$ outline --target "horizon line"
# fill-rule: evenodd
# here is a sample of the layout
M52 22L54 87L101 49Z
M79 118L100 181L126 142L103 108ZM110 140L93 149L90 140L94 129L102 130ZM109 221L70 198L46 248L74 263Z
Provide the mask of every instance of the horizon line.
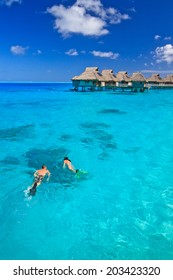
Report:
M0 81L0 84L7 83L28 83L32 84L37 83L73 83L71 82L61 82L47 81L43 82L45 81Z

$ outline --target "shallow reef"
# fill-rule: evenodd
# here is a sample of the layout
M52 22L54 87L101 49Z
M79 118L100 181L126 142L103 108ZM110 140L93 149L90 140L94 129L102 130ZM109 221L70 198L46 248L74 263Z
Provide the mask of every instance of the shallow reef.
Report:
M68 134L64 134L60 136L59 139L59 140L65 142L63 141L67 141L71 139L72 139L72 135Z
M81 123L80 126L85 133L86 133L86 137L81 138L80 141L81 143L86 145L89 148L94 145L96 144L96 147L99 147L101 150L101 154L98 155L98 159L102 159L109 156L109 151L117 149L117 144L114 139L114 135L108 132L107 131L107 130L110 126L104 123L100 122L88 122L84 123Z
M92 145L94 140L92 139L94 138L87 137L83 137L85 138L81 138L80 141L81 142L84 144L88 145Z
M16 157L11 156L7 156L2 160L0 160L0 164L5 165L19 165L20 164L20 160Z
M97 112L100 114L116 114L114 115L118 114L116 115L121 114L126 114L126 112L122 111L121 111L118 109L104 109Z
M22 125L24 126L15 127L11 128L3 129L0 130L0 139L1 141L4 140L14 141L21 140L28 138L32 138L33 136L34 129L34 125Z
M100 122L83 122L85 123L81 123L80 126L81 128L88 129L86 128L90 129L105 128L111 127L110 126L110 125Z
M50 182L51 183L57 183L61 185L66 187L68 186L72 186L72 185L76 179L75 174L66 169L64 171L63 166L63 160L66 155L68 155L69 151L64 147L60 147L55 149L54 148L44 149L40 149L34 148L25 153L24 157L26 158L27 163L28 167L33 168L36 170L41 168L42 164L45 164L51 173Z

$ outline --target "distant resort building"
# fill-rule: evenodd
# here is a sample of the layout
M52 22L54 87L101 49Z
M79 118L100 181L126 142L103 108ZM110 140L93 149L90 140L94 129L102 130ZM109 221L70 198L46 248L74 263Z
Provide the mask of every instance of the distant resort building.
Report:
M115 76L113 70L103 70L100 74L98 67L87 67L83 73L78 76L74 76L72 79L73 91L96 91L111 90L116 91L116 90L136 92L143 92L149 89L164 88L173 88L173 74L169 75L165 78L161 78L159 74L152 74L150 78L146 78L139 72L134 72L130 77L126 71L120 71Z
M146 80L142 74L137 72L136 72L134 73L133 73L130 79L131 81L132 91L137 92L137 91L144 92L147 87L145 87Z
M109 89L115 89L116 85L117 79L113 72L113 70L102 70L101 74L102 78L101 86L106 89L106 88Z
M161 88L165 88L165 89L169 88L173 88L173 76L172 74L167 76L168 77L162 78L161 78L159 74L151 74L153 75L146 80L148 85L152 88L154 89Z
M128 87L130 81L130 77L128 76L127 72L123 71L119 71L121 72L118 72L116 76L117 80L117 86L118 88L122 88L123 91L124 89L124 88Z
M173 74L172 74L170 75L169 75L166 77L162 79L162 82L166 85L164 86L171 87L173 88Z
M148 84L149 85L154 87L157 86L162 83L162 79L159 74L152 74L151 77L150 77L147 79L146 80Z
M98 72L98 68L96 67L87 67L83 73L78 76L73 77L72 79L74 90L77 90L77 92L80 88L83 92L84 91L87 89L93 91L100 89L101 89L102 85L102 79L103 79L102 75Z

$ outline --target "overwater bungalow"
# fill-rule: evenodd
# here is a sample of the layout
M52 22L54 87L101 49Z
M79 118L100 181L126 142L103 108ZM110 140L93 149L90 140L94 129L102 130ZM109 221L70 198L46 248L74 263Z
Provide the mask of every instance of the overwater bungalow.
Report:
M152 74L151 77L150 77L146 79L147 83L152 85L153 83L155 85L156 83L156 85L162 82L162 79L159 74Z
M101 86L106 89L115 89L116 87L117 78L116 77L113 72L113 70L102 70L101 74L102 76L102 81Z
M162 79L162 80L166 88L167 87L173 88L173 74L169 74L171 75L166 75L168 76Z
M143 92L150 88L156 89L154 88L173 88L173 74L169 75L165 78L161 78L159 74L153 74L147 79L139 72L134 72L130 78L126 71L120 71L115 75L112 69L104 70L100 73L97 67L86 67L85 71L81 75L72 77L73 91L100 91L105 90L122 91Z
M126 88L128 87L128 85L129 81L130 83L130 78L127 73L126 71L121 71L117 73L116 78L117 79L116 86L119 88L123 88L121 89Z
M149 87L154 89L159 87L159 86L163 85L162 82L163 84L163 79L161 78L159 74L152 74L151 77L147 78L146 80L147 84Z
M142 74L138 72L134 72L130 78L130 82L127 84L132 87L132 91L134 92L141 91L139 92L144 92L146 88L145 86L146 80Z
M90 90L91 91L95 91L97 87L98 88L101 88L101 84L103 80L102 75L99 73L98 68L99 67L87 67L83 73L78 76L74 76L72 79L72 83L74 88L74 90L78 91L81 88L82 91Z

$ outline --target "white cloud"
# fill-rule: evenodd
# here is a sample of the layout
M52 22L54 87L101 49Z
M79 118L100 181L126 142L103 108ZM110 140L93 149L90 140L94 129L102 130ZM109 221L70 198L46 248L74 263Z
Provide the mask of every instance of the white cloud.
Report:
M70 49L66 52L64 53L71 56L77 56L78 54L77 50L75 49Z
M95 51L95 50L91 52L93 55L99 57L104 58L117 59L119 57L119 53L114 53L110 51L108 52Z
M11 46L10 51L11 49L11 52L15 55L24 55L25 54L27 49L28 49L28 47L24 47L17 45L15 46Z
M144 69L146 70L140 70L140 72L145 73L164 73L162 74L166 73L164 74L169 73L173 73L173 69L171 70L160 70L156 69L154 70L148 69Z
M98 15L102 14L103 6L100 0L77 0L75 4L74 5L78 7L82 7L87 11L91 11Z
M166 45L161 47L157 47L155 50L155 55L157 64L158 63L163 62L167 62L169 64L173 62L173 45L169 44Z
M41 55L42 53L42 51L38 49L37 51L32 54L34 55Z
M91 36L95 35L97 36L104 35L108 33L109 33L107 29L105 29L106 23L101 19L90 15L86 13L85 9L83 7L79 7L73 6L71 8L67 8L67 9L61 5L59 6L54 6L47 11L56 17L55 24L55 29L65 37L66 37L73 33L85 35L83 36Z
M75 4L76 5L82 7L84 7L85 11L92 12L96 14L98 16L103 20L105 20L111 23L111 24L115 24L119 23L123 20L129 19L130 18L128 14L122 14L116 9L111 7L107 8L104 8L102 2L101 4L101 0L77 0Z
M136 12L136 10L133 6L132 8L126 9L131 12Z
M154 38L156 40L158 40L162 37L159 35L155 35Z
M1 0L0 2L1 4L5 4L5 5L10 7L13 3L16 3L21 4L22 2L22 0Z
M164 40L169 40L173 39L169 36L167 37L165 37Z
M109 32L108 27L107 29L108 24L117 24L124 20L126 20L130 18L128 14L122 14L117 10L113 8L105 8L101 2L101 0L77 0L72 6L66 7L62 5L54 5L46 11L55 17L55 23L54 28L65 37L66 37L72 34L81 34L85 36L99 36L108 34Z
M42 54L42 51L41 50L37 50L37 54Z

